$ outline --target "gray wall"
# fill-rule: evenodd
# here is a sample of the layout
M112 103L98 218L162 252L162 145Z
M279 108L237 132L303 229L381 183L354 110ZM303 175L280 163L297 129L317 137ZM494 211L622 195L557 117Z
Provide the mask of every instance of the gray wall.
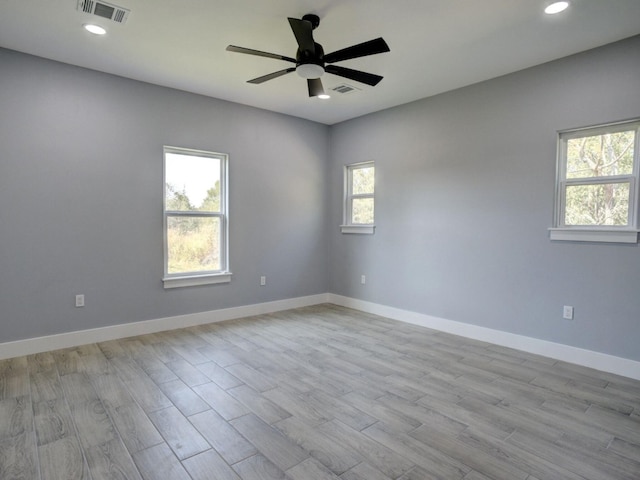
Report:
M346 122L332 127L329 290L333 293L449 319L633 359L640 360L640 250L638 246L550 242L547 229L552 224L557 130L640 117L640 36L628 40L486 82ZM376 161L376 234L372 235L340 235L343 165L370 160ZM562 305L575 306L575 320L562 320ZM367 285L360 285L360 274L367 274Z
M326 291L440 317L640 360L640 252L638 246L550 242L547 230L552 220L557 130L640 116L640 37L504 77L330 127L269 112L86 70L0 49L0 342L321 293ZM169 290L162 289L162 149L163 144L230 153L231 237L232 284ZM376 235L340 235L343 164L372 160L377 162ZM564 304L575 306L575 321L561 320ZM75 293L85 293L87 306L79 310L73 307ZM266 288L257 286L261 274L269 276ZM360 274L367 274L367 285L360 285Z
M0 49L0 342L327 292L326 194L329 127L311 122L117 77ZM162 201L162 145L168 145L230 153L230 258L233 277L231 284L163 290ZM86 294L86 308L74 308L74 294ZM267 286L259 287L259 275L267 275Z

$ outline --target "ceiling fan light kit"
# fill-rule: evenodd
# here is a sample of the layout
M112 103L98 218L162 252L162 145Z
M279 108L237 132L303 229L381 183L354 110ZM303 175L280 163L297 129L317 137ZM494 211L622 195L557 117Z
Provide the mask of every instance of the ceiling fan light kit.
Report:
M299 76L303 78L310 79L316 79L321 77L325 71L324 67L316 64L310 63L301 64L296 67L296 71Z
M248 83L259 84L279 77L294 71L301 77L307 79L309 96L313 97L328 98L324 91L320 77L326 72L372 86L377 85L383 78L383 76L351 69L331 64L343 61L391 51L383 39L379 38L345 48L325 55L322 46L315 42L312 31L320 25L320 18L314 14L306 14L301 19L287 18L298 45L295 58L232 45L227 46L227 51L265 57L294 63L296 66L277 71L263 76L248 80Z

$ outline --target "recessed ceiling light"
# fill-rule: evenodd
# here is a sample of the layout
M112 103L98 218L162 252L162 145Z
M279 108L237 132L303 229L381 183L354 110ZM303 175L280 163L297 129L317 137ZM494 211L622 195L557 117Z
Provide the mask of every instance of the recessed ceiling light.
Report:
M321 94L317 96L319 97L317 98L325 100L327 99L330 99L330 95L326 94Z
M548 5L544 10L546 14L550 14L550 15L559 13L563 11L568 8L570 2L566 1L558 1Z
M102 27L94 24L84 24L83 27L89 32L96 35L104 35L106 34L106 30Z

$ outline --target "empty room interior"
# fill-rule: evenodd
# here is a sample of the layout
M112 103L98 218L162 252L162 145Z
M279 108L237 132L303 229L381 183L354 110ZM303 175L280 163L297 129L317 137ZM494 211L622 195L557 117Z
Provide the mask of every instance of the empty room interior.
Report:
M640 2L633 0L398 1L322 0L135 2L131 0L11 0L0 3L0 479L429 480L638 480L640 476Z

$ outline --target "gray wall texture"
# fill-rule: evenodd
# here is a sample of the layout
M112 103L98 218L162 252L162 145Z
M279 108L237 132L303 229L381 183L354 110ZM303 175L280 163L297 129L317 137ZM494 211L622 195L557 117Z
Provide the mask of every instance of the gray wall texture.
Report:
M329 292L382 304L640 361L640 251L638 246L550 242L547 229L552 223L557 130L640 117L640 36L503 77L329 127L265 111L96 72L0 49L0 342ZM217 151L230 154L231 284L164 290L162 284L162 145ZM376 161L376 235L340 235L343 165L370 160ZM575 321L562 320L562 305L575 306ZM73 307L76 293L86 294L86 308ZM259 287L259 275L268 275L267 287ZM360 285L360 274L367 275L367 285Z
M0 342L257 303L327 292L326 194L329 127L291 117L117 77L0 49ZM162 210L163 194L163 144L230 154L230 264L233 275L231 284L163 290ZM86 295L86 307L74 308L74 296L80 292ZM267 286L259 287L259 275L267 275Z
M332 128L330 188L330 292L416 312L633 359L640 360L640 252L638 245L627 245L550 242L548 232L553 220L557 130L606 123L640 116L640 37L633 38L520 72L346 122ZM341 219L342 170L345 164L374 160L376 164L376 235L341 235L338 229ZM575 320L562 320L562 305L575 306ZM367 285L360 285L360 274L367 274Z

